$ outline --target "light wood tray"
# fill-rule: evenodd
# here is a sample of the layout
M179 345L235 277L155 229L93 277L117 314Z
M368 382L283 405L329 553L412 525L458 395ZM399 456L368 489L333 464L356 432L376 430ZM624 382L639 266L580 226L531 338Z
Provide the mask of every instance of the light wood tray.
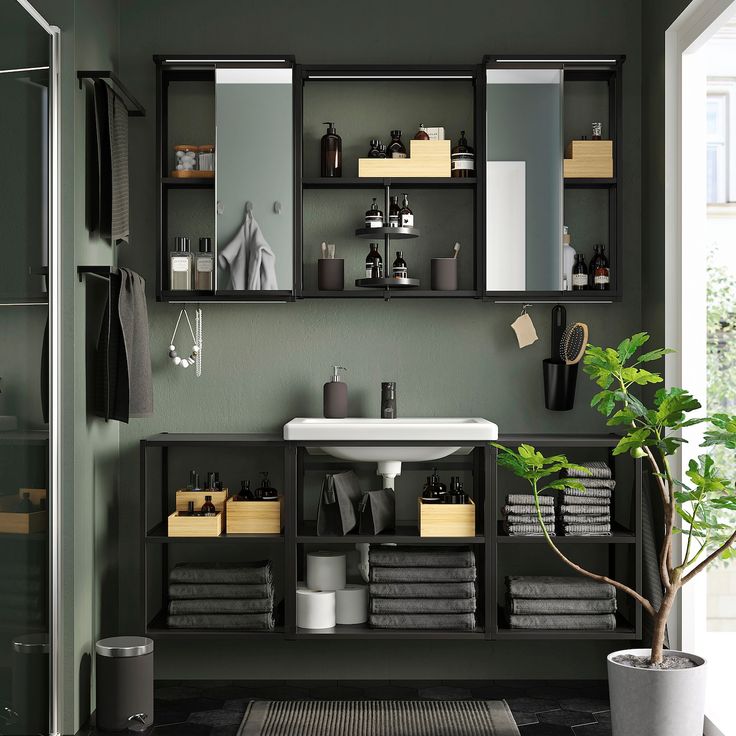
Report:
M169 537L216 537L222 534L224 526L224 518L223 513L218 511L215 516L196 516L192 517L184 516L179 516L179 512L172 513L168 518L167 528Z
M228 534L280 534L283 500L283 496L274 501L237 501L233 498L229 499L226 505L226 528Z
M444 504L434 503L424 504L420 496L418 500L418 513L420 537L475 537L475 521L476 507L471 497L468 504Z

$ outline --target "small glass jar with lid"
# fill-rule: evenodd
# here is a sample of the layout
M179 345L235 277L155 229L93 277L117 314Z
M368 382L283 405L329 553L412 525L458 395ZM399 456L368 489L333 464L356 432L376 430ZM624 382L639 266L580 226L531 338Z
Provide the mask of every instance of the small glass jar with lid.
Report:
M187 176L184 172L195 171L197 167L198 147L193 145L183 144L174 146L175 156L175 173L174 175Z
M211 144L198 146L198 170L205 172L213 172L215 164L215 146Z

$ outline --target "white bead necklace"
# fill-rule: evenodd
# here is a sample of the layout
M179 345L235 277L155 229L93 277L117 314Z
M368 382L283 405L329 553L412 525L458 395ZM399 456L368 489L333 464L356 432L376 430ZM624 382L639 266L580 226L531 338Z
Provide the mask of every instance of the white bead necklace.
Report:
M199 358L201 347L201 342L198 342L189 317L186 308L182 308L179 314L169 346L168 355L175 365L183 368L187 368L191 365L196 365L197 369L197 376L201 375L201 358ZM183 314L188 325L193 342L192 351L188 357L182 358L178 355L174 342L181 320ZM197 318L200 321L198 325L201 341L201 311L199 308Z

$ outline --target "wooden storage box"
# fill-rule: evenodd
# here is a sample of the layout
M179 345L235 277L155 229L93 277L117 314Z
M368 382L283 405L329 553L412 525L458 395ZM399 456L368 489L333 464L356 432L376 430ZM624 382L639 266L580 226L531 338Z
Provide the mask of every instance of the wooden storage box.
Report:
M418 516L420 537L475 537L475 514L476 508L473 500L469 498L469 504L453 504L423 503L421 498L418 498Z
M200 511L207 495L212 496L212 502L217 510L224 515L226 514L226 503L229 492L227 488L221 491L192 491L184 489L176 491L176 496L175 507L176 511L188 511L188 501L194 501L194 507L196 512Z
M222 534L224 526L224 515L219 510L215 516L180 516L178 510L168 517L168 537L216 537Z
M14 510L17 506L23 491L27 492L31 489L21 489L19 496L10 496L0 497L0 533L13 534L32 534L47 531L47 511L37 511L29 513L19 513ZM33 493L30 498L33 502ZM45 488L43 498L46 493Z
M418 177L432 177L449 178L451 175L450 140L435 141L411 140L409 144L409 158L395 159L362 158L358 159L358 177L403 177L407 178Z
M236 501L233 497L227 501L226 526L227 534L280 534L283 499L280 495L276 501Z
M613 169L613 140L573 140L567 146L563 163L563 177L568 178L612 178L614 174Z

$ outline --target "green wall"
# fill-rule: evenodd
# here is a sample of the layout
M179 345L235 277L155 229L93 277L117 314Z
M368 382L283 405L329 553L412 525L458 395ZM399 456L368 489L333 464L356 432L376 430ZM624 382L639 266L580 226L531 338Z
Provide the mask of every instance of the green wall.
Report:
M156 416L120 428L119 534L121 631L134 631L139 624L138 439L158 431L276 431L292 416L321 414L321 387L334 361L349 366L351 414L377 415L380 380L396 379L402 415L481 415L497 421L502 431L603 431L598 416L586 406L593 390L581 380L576 411L561 416L544 410L540 362L547 352L549 306L531 309L541 340L520 352L509 324L519 313L519 306L458 302L313 301L282 305L206 305L204 311L206 345L203 377L173 368L165 355L179 306L149 302ZM532 0L470 0L456 9L436 0L427 0L418 6L346 1L334 7L283 0L245 4L237 0L212 0L205 10L194 0L167 1L129 0L120 6L120 74L149 111L146 119L130 121L132 244L121 251L121 262L143 274L153 297L156 250L155 209L155 79L152 53L292 53L303 63L477 63L485 53L625 53L624 82L625 173L623 183L626 300L622 304L571 306L568 318L589 322L593 342L613 342L641 327L641 221L640 198L641 4L636 0L614 3ZM600 676L605 644L419 643L338 642L183 644L157 642L158 677L341 677L370 678ZM401 28L377 35L373 29L398 13Z

